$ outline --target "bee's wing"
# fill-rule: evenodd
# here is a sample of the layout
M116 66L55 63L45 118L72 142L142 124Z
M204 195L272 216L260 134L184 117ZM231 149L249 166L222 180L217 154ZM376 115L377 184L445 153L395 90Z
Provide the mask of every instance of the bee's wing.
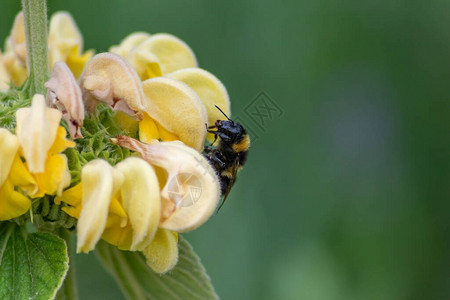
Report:
M237 177L237 173L239 169L239 161L240 160L236 159L233 164L231 169L232 173L232 175L230 179L230 183L229 183L226 191L224 194L224 198L217 211L219 211L224 204L231 190L231 189L235 182Z

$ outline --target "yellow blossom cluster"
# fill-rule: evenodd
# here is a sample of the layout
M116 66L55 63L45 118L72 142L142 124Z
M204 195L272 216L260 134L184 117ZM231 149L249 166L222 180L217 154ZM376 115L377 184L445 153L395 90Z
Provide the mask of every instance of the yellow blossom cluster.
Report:
M49 67L51 68L55 62L61 61L68 65L77 79L79 77L86 63L93 55L94 51L90 50L83 53L83 39L73 19L69 13L65 12L57 12L51 18L49 24L48 47L49 45ZM3 54L0 50L0 91L6 91L12 83L17 86L22 85L27 77L27 59L24 16L21 11L16 17L10 35L6 38L5 47Z
M16 136L4 128L0 128L0 167L0 220L8 220L19 216L27 212L31 205L31 198L39 198L45 195L61 195L63 189L69 186L71 180L66 157L62 152L69 147L74 147L75 143L66 139L66 130L60 126L61 113L57 110L46 106L44 96L36 94L33 98L31 107L17 109L16 116L17 123L16 130Z
M4 152L0 170L0 193L7 193L8 197L0 199L0 220L10 219L25 213L30 208L30 198L55 195L54 201L70 216L77 218L77 252L87 252L93 250L100 238L124 250L142 251L146 257L148 265L158 272L166 272L176 264L178 257L178 233L194 229L206 222L216 209L220 196L220 186L216 173L201 153L207 136L206 127L223 118L216 105L230 115L229 97L224 86L214 75L198 67L197 59L188 45L176 37L168 34L133 33L108 52L94 55L91 50L82 55L83 39L69 13L61 12L52 16L49 28L49 57L52 74L46 85L48 96L35 95L31 107L17 110L16 136L5 129L0 129L0 143ZM115 123L131 136L138 136L139 141L123 134L111 139L110 143L132 150L136 154L112 165L104 159L93 159L82 166L80 181L72 184L66 156L61 153L68 147L76 146L77 139L83 139L83 123L86 116L96 116L99 103L115 111ZM23 28L23 15L19 14L16 18L4 55L0 56L0 88L8 88L10 82L20 85L26 77L26 52ZM75 142L68 141L63 127L59 126L61 118L65 120L70 136Z

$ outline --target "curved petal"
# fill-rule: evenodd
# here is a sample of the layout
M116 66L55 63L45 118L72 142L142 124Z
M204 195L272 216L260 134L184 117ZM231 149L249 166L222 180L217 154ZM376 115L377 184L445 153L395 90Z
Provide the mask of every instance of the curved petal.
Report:
M63 62L57 62L53 65L53 69L51 77L45 84L45 86L48 90L47 97L47 102L49 106L56 107L62 114L68 125L70 134L72 138L77 138L82 137L80 130L80 128L83 124L84 116L84 105L82 101L81 89L78 84L68 66Z
M82 188L82 208L78 222L77 229L77 252L88 252L95 248L96 244L100 238L106 225L107 218L111 199L114 193L114 187L115 183L123 181L123 176L112 168L106 161L98 159L90 162L83 167L81 176Z
M11 79L7 69L6 67L4 55L3 55L0 50L0 91L3 92L7 91L10 87L10 83Z
M157 63L159 66L162 74L167 74L183 68L197 67L197 62L194 54L187 44L175 36L168 34L156 34L142 42L128 54L127 58L141 77L143 79L150 78L145 76L145 72L148 64Z
M111 52L119 55L126 58L129 52L134 48L150 37L150 34L149 34L145 32L134 32L125 37L121 42L120 45L110 47L109 52Z
M115 166L121 172L124 177L124 181L120 190L123 206L129 218L133 231L133 238L130 250L141 250L148 245L153 238L158 227L161 207L161 203L159 185L155 172L149 164L140 158L130 157Z
M72 16L67 12L61 11L53 14L49 23L49 34L48 38L49 50L49 57L50 65L53 66L55 62L60 61L65 62L67 58L76 46L79 55L83 47L83 38Z
M19 148L19 141L17 137L6 129L4 128L0 128L0 187L4 183L7 178L16 155Z
M23 154L27 162L27 164L31 173L39 173L44 172L46 159L49 151L55 140L61 117L61 114L58 110L50 108L46 106L44 96L36 93L33 98L31 107L23 108L17 110L16 115L17 124L16 131Z
M230 111L230 103L228 94L224 85L212 74L200 68L186 68L166 75L166 77L174 79L185 83L197 93L206 109L208 116L208 125L211 126L218 120L226 120L226 117L215 107L217 106L229 117L231 116ZM208 134L208 138L211 142L215 137L211 134Z
M102 53L95 56L89 61L84 70L80 80L80 85L83 92L83 98L86 109L89 113L94 113L99 100L103 102L115 110L120 110L132 116L138 115L144 108L144 97L141 82L137 74L124 58L116 54L110 53Z
M172 269L176 264L178 260L178 233L163 229L159 229L156 234L155 237L150 245L144 249L143 254L145 255L147 264L157 273L164 273Z
M203 149L206 132L205 124L207 123L207 116L205 108L197 94L185 84L175 80L161 77L157 77L143 82L143 88L146 99L145 111L148 115L169 132L176 135L183 142L187 145L199 151Z
M10 181L6 180L0 188L0 221L8 220L22 215L28 211L31 205L31 201L25 196L18 192L14 190L14 187Z
M144 160L155 166L163 168L168 174L166 183L161 193L162 201L163 205L162 210L162 219L159 227L179 232L192 230L203 224L213 213L220 199L220 185L216 173L205 158L200 153L178 141L170 142L154 142L150 144L145 144L126 136L117 136L112 142L126 148L139 152Z
M14 159L8 179L14 186L18 186L30 195L34 194L38 191L38 187L36 181L33 176L28 170L25 165L22 161L18 153L17 153Z
M67 163L67 157L63 154L59 154L50 156L46 161L45 168L45 172L35 174L35 179L37 183L38 187L38 193L33 195L33 197L41 197L45 195L52 195L56 194L60 195L65 187L69 186L71 178Z
M12 50L22 65L26 65L27 56L26 49L26 42L25 29L24 16L23 12L19 12L16 16L14 22L11 32L10 36L8 37L6 42L8 50Z

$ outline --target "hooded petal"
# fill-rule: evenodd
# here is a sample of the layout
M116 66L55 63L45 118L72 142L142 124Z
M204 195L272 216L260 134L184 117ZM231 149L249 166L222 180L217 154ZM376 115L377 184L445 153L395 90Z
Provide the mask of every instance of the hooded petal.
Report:
M187 44L173 35L165 34L155 34L150 37L131 50L128 55L127 58L136 70L142 80L144 80L151 77L147 75L148 65L153 70L156 68L155 63L157 64L162 74L167 74L183 68L197 67L197 62L194 54Z
M133 231L133 236L130 250L142 250L153 238L158 227L160 215L161 205L159 185L155 172L149 164L140 158L130 157L115 166L121 172L124 177L124 181L120 190L123 206L129 218Z
M106 161L98 159L90 162L83 167L81 176L82 188L82 208L78 222L77 231L77 252L88 252L94 249L103 232L106 225L110 203L111 199L115 192L114 186L120 186L123 180L123 176L112 168Z
M31 173L39 173L44 172L45 164L49 150L54 143L61 117L61 114L58 110L47 107L43 95L36 94L33 98L31 107L18 109L16 113L17 126L16 131L23 154L26 160Z
M143 82L143 88L146 99L145 112L168 132L175 135L183 142L187 145L199 151L203 149L206 132L205 124L207 123L207 116L205 108L197 94L185 84L175 80L166 78L158 77Z
M218 106L230 118L230 103L228 94L224 85L212 74L200 68L186 68L166 75L166 77L180 81L186 84L197 93L206 109L208 116L208 125L210 126L214 125L217 120L226 120L226 117L215 107ZM211 142L215 137L211 134L207 134Z
M99 101L103 102L115 110L120 110L132 116L139 116L139 112L143 110L144 106L144 97L141 82L137 74L124 58L116 54L110 53L102 53L93 57L86 66L80 80L80 85L82 89L85 106L88 112L94 113L97 105Z
M126 58L129 52L134 48L150 37L150 34L149 34L145 32L134 32L126 37L121 41L120 45L114 46L113 46L108 50L111 52L119 55L125 58Z
M144 160L155 166L163 168L167 174L167 180L161 193L162 201L163 205L162 210L162 220L160 227L170 230L180 232L192 230L203 224L213 213L219 201L220 195L220 185L216 174L206 159L200 153L178 141L170 142L154 142L150 144L145 144L126 136L117 136L112 142L129 149L139 152Z
M53 69L51 77L45 84L45 86L48 90L47 97L47 102L49 106L57 108L62 114L68 125L70 134L72 138L77 138L82 137L80 130L80 128L83 124L84 116L84 103L83 105L81 90L71 71L64 62L57 62L53 65Z
M178 233L163 229L159 229L150 245L144 249L143 254L145 255L147 264L157 273L164 273L172 269L176 264L178 260Z
M67 57L69 56L73 48L78 47L78 54L80 54L83 47L83 38L72 16L68 12L60 11L53 14L50 19L49 26L49 32L48 41L50 50L49 55L50 64L53 66L55 62L60 61L65 62Z

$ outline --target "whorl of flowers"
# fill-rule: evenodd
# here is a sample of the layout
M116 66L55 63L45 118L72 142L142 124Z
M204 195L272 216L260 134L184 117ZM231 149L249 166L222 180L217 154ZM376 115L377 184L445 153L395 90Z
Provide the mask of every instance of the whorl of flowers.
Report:
M17 15L3 53L0 53L0 89L3 93L0 103L0 220L32 221L37 227L55 223L77 232L77 252L90 252L101 238L123 250L142 251L149 266L157 272L166 272L176 264L178 257L178 233L192 230L202 225L215 211L220 198L219 183L215 172L201 153L207 138L206 126L224 118L214 105L219 106L226 114L230 114L228 95L224 86L214 75L198 67L197 59L189 46L175 36L164 34L133 33L108 52L95 55L93 50L84 52L82 36L69 13L59 12L51 16L48 37L49 64L51 75L45 86L47 94L28 95L10 87L27 84L27 56L23 13ZM184 199L192 192L189 185L179 179L187 174L196 178L201 189L194 202L187 204Z

